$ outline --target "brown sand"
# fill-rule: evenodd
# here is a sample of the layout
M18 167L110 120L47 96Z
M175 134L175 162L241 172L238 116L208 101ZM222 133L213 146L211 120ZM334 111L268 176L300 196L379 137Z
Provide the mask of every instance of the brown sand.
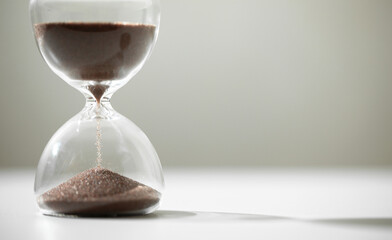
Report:
M129 213L140 213L144 210L154 206L159 202L161 194L157 191L150 187L101 167L96 167L82 172L56 187L46 192L40 196L38 201L41 208L58 213L66 214L85 215L99 215Z
M154 40L156 27L152 25L125 23L63 22L45 23L35 25L35 33L41 50L46 59L57 68L73 80L85 80L94 81L115 80L124 78L141 63L148 53Z
M88 89L92 94L97 102L97 104L100 104L102 98L106 91L109 87L110 86L99 84L95 84L97 85L90 85L89 84Z

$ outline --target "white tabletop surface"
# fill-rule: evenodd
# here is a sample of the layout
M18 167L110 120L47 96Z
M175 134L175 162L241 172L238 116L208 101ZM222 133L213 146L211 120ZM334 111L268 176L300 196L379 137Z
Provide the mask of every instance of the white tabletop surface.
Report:
M180 169L165 169L166 188L160 209L152 215L137 217L105 218L66 218L45 216L39 213L33 193L34 172L30 170L22 170L0 169L0 239L38 239L42 240L57 239L106 239L235 239L373 239L392 239L392 168L354 169L350 168L338 169L309 168L305 169L295 168L260 168Z

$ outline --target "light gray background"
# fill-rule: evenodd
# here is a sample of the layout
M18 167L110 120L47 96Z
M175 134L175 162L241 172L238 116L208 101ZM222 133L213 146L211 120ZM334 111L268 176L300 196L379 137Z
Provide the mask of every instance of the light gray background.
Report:
M164 166L177 165L341 165L392 165L392 0L217 0L163 0L161 30L155 50L143 69L133 80L114 95L112 102L115 109L131 119L145 131L156 148ZM83 96L52 73L41 58L35 45L30 26L27 0L0 0L0 110L0 167L13 166L35 166L46 143L57 129L84 106Z

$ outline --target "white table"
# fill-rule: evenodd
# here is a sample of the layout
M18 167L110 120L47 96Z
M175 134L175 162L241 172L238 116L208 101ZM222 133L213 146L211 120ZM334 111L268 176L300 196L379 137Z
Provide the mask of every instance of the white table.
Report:
M195 169L165 169L166 189L160 210L152 215L141 217L103 218L64 218L44 216L38 212L33 193L34 172L30 170L20 170L0 169L0 239L38 239L42 240L51 239L67 240L74 239L155 239L287 239L392 239L392 168L355 169L289 168L246 168L209 169L197 168Z

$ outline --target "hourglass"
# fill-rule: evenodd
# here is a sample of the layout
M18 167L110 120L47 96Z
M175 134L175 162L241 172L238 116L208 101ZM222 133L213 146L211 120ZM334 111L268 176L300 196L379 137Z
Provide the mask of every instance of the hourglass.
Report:
M144 133L132 122L114 110L109 101L114 92L123 86L139 71L150 54L158 34L160 12L158 0L30 0L30 10L33 29L39 50L47 64L57 75L82 93L86 98L86 104L82 111L65 123L52 137L44 149L36 172L35 189L38 205L44 214L55 215L107 215L130 214L149 214L159 206L164 183L160 162L154 147Z

